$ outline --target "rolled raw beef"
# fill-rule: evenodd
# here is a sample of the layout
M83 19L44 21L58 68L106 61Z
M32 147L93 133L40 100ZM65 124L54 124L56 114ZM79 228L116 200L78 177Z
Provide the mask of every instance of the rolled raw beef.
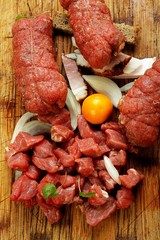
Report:
M55 55L54 44L52 40L53 34L53 27L51 19L49 14L43 14L36 17L28 18L24 18L17 20L14 24L12 29L13 37L13 65L16 81L17 88L22 98L24 104L27 111L36 113L41 114L48 114L52 112L56 112L59 108L63 108L65 104L66 97L67 91L67 85L63 76L59 72L58 66L55 60Z
M159 133L160 119L160 60L157 60L152 66L152 68L147 70L144 75L138 78L135 82L133 86L126 95L124 95L119 104L119 108L120 112L119 119L121 123L125 126L126 131L126 135L130 143L134 146L147 147L154 143L157 138Z
M61 4L64 8L68 10L68 15L70 24L78 47L83 56L88 62L92 68L96 68L101 69L110 63L112 57L117 55L124 46L125 42L125 38L121 32L113 24L109 8L106 5L104 0L94 1L96 0L60 0Z

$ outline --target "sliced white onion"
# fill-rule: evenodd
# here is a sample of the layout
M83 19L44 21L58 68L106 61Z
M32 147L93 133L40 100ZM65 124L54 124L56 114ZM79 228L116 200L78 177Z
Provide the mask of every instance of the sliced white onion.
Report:
M122 94L120 89L116 83L110 79L109 78L93 75L84 75L82 76L85 80L95 91L103 94L108 96L112 102L115 107L118 107L118 104L121 98L122 98Z
M11 143L13 143L15 139L19 132L21 132L23 127L24 127L25 123L33 117L38 115L37 114L28 112L27 112L25 113L24 113L18 121L14 129L13 135L12 136Z
M132 87L134 83L134 81L131 82L126 84L120 88L121 92L127 92L131 87L132 89Z
M37 135L41 134L50 133L51 128L52 126L51 124L42 122L38 120L33 120L29 122L28 122L23 126L22 131L25 132L26 132L32 135Z
M124 73L120 75L112 77L115 79L124 79L128 78L129 79L133 78L137 78L143 75L144 75L145 71L150 68L151 68L153 64L156 60L156 57L150 58L139 59L137 58L132 57L128 64L125 67L123 71Z
M76 60L77 58L77 54L75 53L68 53L70 54L66 54L65 56L71 59Z
M14 180L16 180L22 175L22 171L16 170L15 169L15 173Z
M116 181L120 186L121 182L119 178L119 174L117 170L114 166L109 158L105 155L103 157L105 166L108 172L112 179Z
M78 46L77 45L74 37L71 38L72 45L76 48L78 48Z
M103 190L102 189L102 193L105 198L108 198L109 196L108 192L107 192Z
M81 106L77 100L76 99L74 95L70 89L68 87L68 91L66 99L66 105L70 113L71 117L71 124L74 131L77 127L77 114L78 116L81 112Z
M76 54L76 62L78 66L90 68L90 65L89 64L85 59L82 54Z
M81 53L79 49L75 49L74 52L76 54L80 54L81 56Z

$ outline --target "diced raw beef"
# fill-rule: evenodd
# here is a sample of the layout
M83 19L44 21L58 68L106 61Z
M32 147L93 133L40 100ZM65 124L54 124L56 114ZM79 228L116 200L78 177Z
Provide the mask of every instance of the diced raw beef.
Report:
M64 188L61 186L57 188L58 196L51 198L53 205L58 206L60 206L64 204L71 204L73 201L75 194L75 184L72 185L72 186L65 188Z
M83 176L88 176L94 171L94 167L93 162L91 157L82 157L75 160L75 161L77 164L77 172L78 172Z
M37 205L37 200L35 195L34 197L29 200L27 200L23 203L25 203L25 207L28 208L30 208L36 205Z
M109 157L113 165L118 166L122 166L126 165L127 159L127 155L125 150L122 149L118 151L117 150L113 150L109 152Z
M38 183L34 180L31 179L25 175L21 175L13 184L12 187L11 200L15 201L19 201L21 202L32 199L37 193L37 189Z
M123 189L118 190L116 195L117 203L117 207L120 208L127 208L132 204L133 200L132 190L130 189L128 189L124 187L121 188Z
M74 132L67 127L62 125L53 125L51 129L51 139L55 142L63 142L67 141L73 137L74 136Z
M53 146L48 140L44 139L44 140L34 146L33 150L35 158L36 157L41 158L45 158L50 157L54 155L53 148Z
M50 223L52 224L57 222L62 218L62 214L61 209L58 208L52 205L46 203L43 197L39 194L36 195L38 204L41 208L43 212L47 218Z
M83 115L78 115L77 120L78 124L78 128L80 135L82 139L85 138L93 138L97 144L102 145L106 144L106 138L105 134L101 131L93 129L85 119Z
M110 121L108 122L107 122L101 125L101 129L104 133L107 129L117 130L116 131L123 133L125 133L124 128L124 126L116 122Z
M90 192L94 192L95 194L95 195L89 198L88 199L89 204L91 204L93 206L97 206L95 207L105 204L107 202L107 198L103 196L102 189L98 186L95 184L90 187Z
M60 182L63 188L66 188L72 186L74 183L75 185L77 180L75 176L65 175L61 175L60 178Z
M74 140L71 145L70 144L67 148L67 150L69 153L70 154L72 155L76 158L74 159L79 158L82 156L82 152L79 150L78 143Z
M99 178L103 181L105 185L107 190L109 191L113 189L114 189L114 188L116 184L116 183L110 176L106 170L103 170L99 171Z
M96 207L93 206L88 203L85 203L81 208L81 209L84 214L86 218L87 223L92 226L95 226L101 222L105 219L107 218L116 211L117 207L116 202L113 197L109 197L106 203L100 206Z
M27 170L29 166L30 158L27 154L19 152L20 153L17 153L13 155L12 155L6 159L9 167L20 171L25 171Z
M96 185L100 186L101 189L106 190L106 188L104 184L102 182L98 176L97 177L91 174L91 175L88 176L89 181L92 185L96 184Z
M28 177L35 180L39 179L41 172L41 170L34 165L32 164L30 164L26 172L25 170L23 173L24 174Z
M44 136L42 135L37 136L33 136L25 132L20 132L15 139L15 140L11 145L10 143L9 150L10 148L15 150L15 152L25 152L33 148L35 144L39 143L40 142L44 139Z
M75 157L72 155L67 153L67 152L60 148L58 148L54 150L55 155L56 155L59 160L64 167L70 167L74 166L75 162Z
M81 139L76 138L76 142L78 143L78 146L81 152L86 156L93 157L95 158L101 156L105 153L107 149L101 148L99 146L94 140L93 138L89 138Z
M60 164L58 162L56 157L55 156L55 155L50 156L52 157L41 158L34 156L32 156L32 161L36 167L37 166L39 169L44 170L45 170L50 173L54 173L58 171L60 168Z
M41 195L42 194L41 189L43 188L46 183L51 183L55 185L56 187L60 182L61 175L58 173L47 173L42 179L39 184L38 187L38 191Z
M94 163L93 161L95 169L96 170L106 170L105 163L104 165L104 160L102 159L94 159Z
M112 149L126 149L124 150L128 149L128 145L127 140L125 136L126 135L124 135L117 131L111 129L107 129L106 131L105 129L105 133L107 137L107 146Z
M39 120L43 121L44 122L50 123L52 125L63 125L71 129L72 129L71 124L70 112L65 108L61 108L63 109L58 109L56 113L53 113L46 115L47 114L43 115L38 115Z
M119 178L121 182L121 184L127 188L129 188L129 189L136 185L136 184L144 178L144 176L140 173L134 169L133 168L129 168L131 169L127 170L127 175L120 175Z

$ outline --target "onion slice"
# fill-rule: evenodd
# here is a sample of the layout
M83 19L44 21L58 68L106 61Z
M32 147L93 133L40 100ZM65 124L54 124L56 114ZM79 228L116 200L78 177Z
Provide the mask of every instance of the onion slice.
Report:
M37 114L29 112L25 112L27 113L24 113L18 121L14 129L13 135L12 136L11 143L13 143L15 139L19 132L21 132L26 122L28 122L28 119L29 121L32 117L37 116Z
M77 100L76 99L74 95L70 89L68 87L68 91L66 99L66 105L70 113L71 117L71 124L74 131L77 127L77 117L81 112L81 106Z
M134 81L133 81L131 82L130 82L126 84L120 88L121 92L127 92L131 87L132 89L132 87L134 83Z
M78 48L78 46L77 46L75 38L74 38L72 35L71 40L73 47Z
M52 126L51 124L42 122L38 120L32 120L32 121L25 123L25 124L22 129L23 132L26 132L32 135L37 135L41 134L50 133L51 128Z
M82 76L85 80L95 91L103 94L108 96L112 102L115 107L117 108L120 100L122 98L122 94L120 89L116 83L110 79L109 78L93 75L84 75Z
M137 78L143 75L144 75L145 71L150 68L151 68L153 64L156 60L156 57L150 58L146 58L140 59L132 57L128 64L127 64L123 70L123 74L117 75L119 76L115 76L112 78L117 79L128 79L126 78L130 79Z
M103 157L105 166L108 172L112 179L116 181L120 186L121 184L121 182L119 178L119 174L117 170L114 166L109 158L105 155Z
M108 198L109 196L108 192L103 190L102 189L102 193L105 198Z

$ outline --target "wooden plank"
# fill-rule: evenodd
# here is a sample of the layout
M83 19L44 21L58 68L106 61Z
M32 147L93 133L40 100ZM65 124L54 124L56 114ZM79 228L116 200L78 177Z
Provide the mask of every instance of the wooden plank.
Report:
M49 240L53 239L58 240L81 240L79 239L88 240L145 240L160 239L159 226L160 219L159 210L159 163L160 157L159 144L159 140L151 147L143 151L137 157L130 155L128 166L134 167L144 173L145 177L144 181L134 189L134 201L131 207L125 210L119 210L108 219L93 229L86 224L84 216L76 206L67 206L64 218L58 223L54 225L49 224L42 212L37 206L32 209L26 209L23 204L18 204L10 201L11 185L14 178L14 174L7 166L5 159L5 148L10 141L14 127L19 118L24 112L24 108L20 98L16 91L14 76L12 70L12 37L11 28L15 19L18 14L34 15L48 11L53 16L55 11L64 12L63 8L60 5L58 0L26 0L8 1L4 0L0 0L0 10L1 14L0 23L0 117L0 192L0 239L6 240L10 239L15 240L43 240L41 239ZM137 57L160 57L160 4L159 0L138 0L140 1L124 0L120 1L116 0L106 0L106 4L110 7L111 12L114 22L140 26L140 31L137 36L138 40L138 44L134 47L125 48L125 51ZM59 34L55 36L55 45L57 49L57 61L61 72L64 74L64 70L62 64L61 54L72 52L71 40L69 36L64 36Z

